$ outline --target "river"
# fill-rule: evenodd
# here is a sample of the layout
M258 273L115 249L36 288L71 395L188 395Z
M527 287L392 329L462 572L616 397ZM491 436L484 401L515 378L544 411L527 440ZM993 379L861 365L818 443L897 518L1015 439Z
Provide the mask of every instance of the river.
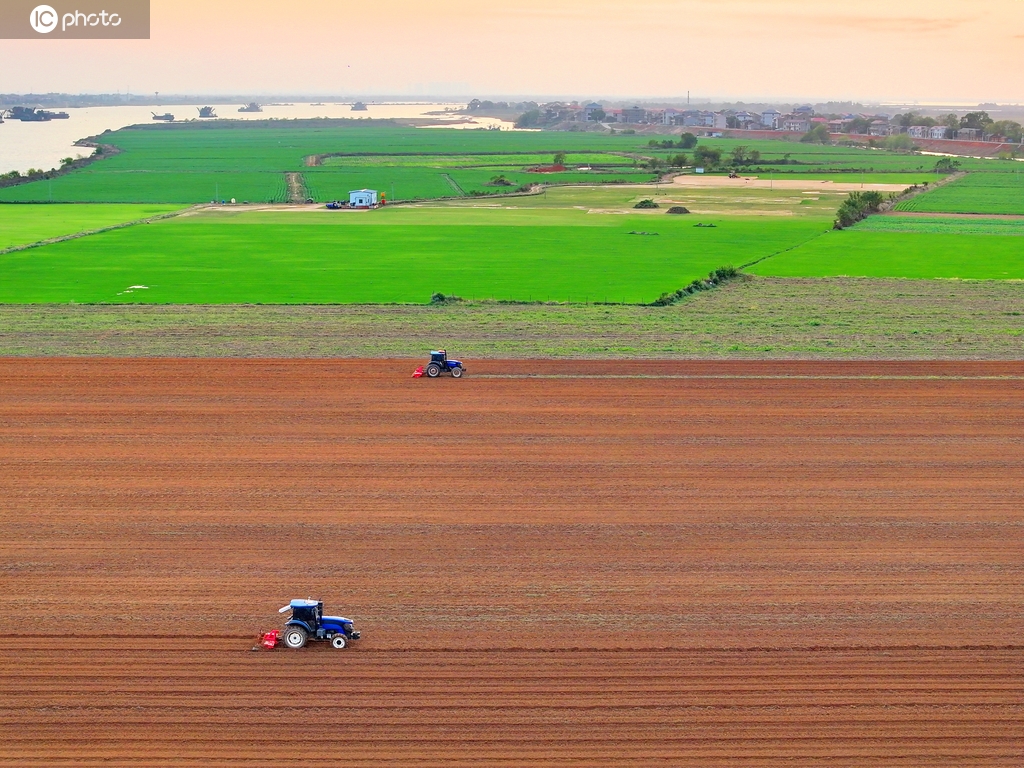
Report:
M0 173L17 170L23 173L32 168L47 170L58 167L63 158L92 155L93 149L73 145L76 140L138 123L153 123L152 114L171 112L178 120L197 119L199 104L158 107L119 106L60 109L51 107L51 111L64 111L70 114L70 119L45 122L25 122L7 119L0 126ZM407 103L367 104L368 111L353 112L349 104L326 103L321 105L298 103L278 106L266 105L262 113L238 113L238 104L215 106L217 113L222 118L256 120L272 118L285 119L326 117L335 118L418 118L430 112L461 108L465 104ZM491 118L473 118L471 122L455 126L461 128L501 127L510 129L512 124Z

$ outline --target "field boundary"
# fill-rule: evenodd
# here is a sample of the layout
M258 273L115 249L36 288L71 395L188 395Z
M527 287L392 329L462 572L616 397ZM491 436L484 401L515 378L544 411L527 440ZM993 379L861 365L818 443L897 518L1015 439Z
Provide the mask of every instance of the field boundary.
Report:
M834 230L829 229L803 242L794 245L743 264L738 267L739 271L755 265L782 254L790 252L809 244Z
M197 204L179 210L144 218L116 224L92 230L88 230L7 248L0 250L0 256L81 238L106 232L122 229L141 224L147 224L184 215L208 207L208 204Z
M405 158L455 156L490 157L512 157L519 156L528 157L548 154L552 155L562 150L555 149L525 151L470 151L455 154L435 151L431 152L332 152L309 155L304 158L304 166L309 167L319 167L323 165L323 161L332 158L403 157ZM634 159L650 160L650 157L622 152L603 150L580 150L578 154L604 155ZM475 168L488 166L454 166L458 168Z
M447 173L441 173L442 176L446 182L460 198L468 196L465 191L451 175Z

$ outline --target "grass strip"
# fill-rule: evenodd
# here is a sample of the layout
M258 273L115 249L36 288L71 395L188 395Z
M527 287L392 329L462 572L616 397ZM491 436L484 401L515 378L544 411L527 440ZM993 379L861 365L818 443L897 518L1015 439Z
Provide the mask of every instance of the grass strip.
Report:
M466 303L438 306L114 306L0 305L0 356L330 357L420 358L430 347L445 346L465 358L838 359L968 360L983 359L1018 360L1024 358L1024 284L1000 281L751 278L732 282L669 307L569 305L547 306Z

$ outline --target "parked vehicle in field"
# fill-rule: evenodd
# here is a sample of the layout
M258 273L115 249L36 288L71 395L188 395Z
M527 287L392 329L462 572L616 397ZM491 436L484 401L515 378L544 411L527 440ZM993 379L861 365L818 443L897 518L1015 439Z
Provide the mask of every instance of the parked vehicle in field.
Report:
M417 368L413 375L414 379L425 375L430 378L437 378L446 372L455 378L461 378L465 371L465 367L461 361L448 358L446 350L435 350L430 352L430 362L425 366L421 366Z
M283 642L288 648L297 649L304 647L308 641L328 641L335 649L345 649L349 642L360 639L360 633L354 630L353 621L348 618L337 616L324 616L323 611L323 601L310 599L295 599L279 610L280 614L291 611L291 618L286 622L282 635Z

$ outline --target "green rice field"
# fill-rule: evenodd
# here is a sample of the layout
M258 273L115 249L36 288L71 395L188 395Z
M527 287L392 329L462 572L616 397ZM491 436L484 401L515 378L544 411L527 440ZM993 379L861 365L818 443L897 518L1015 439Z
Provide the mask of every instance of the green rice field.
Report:
M938 278L1024 280L1024 249L1016 238L973 234L876 231L855 229L829 232L802 246L751 266L748 271L757 275L780 277L831 277L840 276L933 279Z
M666 158L681 150L650 149L644 136L585 132L513 132L424 129L376 121L295 121L219 122L137 126L103 134L99 140L120 152L61 177L0 189L0 202L198 203L232 199L262 203L287 201L286 173L303 173L309 194L321 202L342 197L352 188L371 187L388 193L392 200L419 200L503 191L488 184L494 175L504 175L516 186L532 182L559 183L643 182L652 180L653 174L635 166L646 156ZM722 149L727 156L737 145L763 152L760 166L746 172L785 174L794 178L830 178L833 173L844 180L912 184L935 178L933 158L857 148L825 147L780 141L745 142L722 139L704 139L701 144ZM568 153L566 174L534 174L527 171L530 166L549 164L560 150ZM319 166L308 159L327 155ZM580 166L593 167L592 171L577 171Z
M181 206L167 205L94 205L84 204L71 206L65 205L10 205L0 206L0 250L82 232L99 229L115 225L144 219L177 210Z
M729 156L735 148L742 146L749 152L755 150L761 153L761 159L751 167L751 172L757 168L773 168L778 173L831 173L856 174L861 172L874 173L924 173L924 180L937 178L934 170L938 157L909 153L900 153L860 146L847 147L807 144L797 141L700 138L700 146L722 150L723 156ZM991 159L962 157L957 159L963 171L995 171L1006 170L1007 162ZM680 151L692 155L692 150L651 150L660 157L668 157Z
M411 200L458 196L458 192L442 176L448 168L474 167L465 178L471 190L488 191L485 185L494 174L516 174L517 183L536 181L576 183L581 178L578 171L565 174L525 174L525 167L551 162L557 151L576 152L569 161L583 165L600 156L626 173L629 180L651 180L651 172L630 176L632 160L608 152L638 152L641 141L635 136L611 136L587 133L563 133L429 130L368 121L322 121L227 123L140 126L103 134L100 141L121 151L62 177L0 189L0 202L42 202L199 203L232 199L262 203L287 201L286 172L305 173L308 190L321 202L346 196L352 188L370 187L390 192L394 186L396 200ZM307 158L332 153L344 153L349 156L328 158L324 167L309 167Z
M921 212L999 214L1024 215L1024 178L1021 174L1023 163L1014 163L1011 172L991 173L973 173L898 205L900 210Z
M822 277L1024 279L1024 253L1013 236L1024 234L1024 219L873 216L846 232L829 231L837 208L846 195L816 181L883 183L909 186L932 181L935 158L865 149L764 141L702 140L727 152L739 144L762 151L761 163L777 178L810 183L773 189L651 184L653 173L640 167L645 157L667 153L647 147L645 137L623 134L428 130L369 121L261 122L143 126L105 134L101 140L120 152L56 179L0 189L0 202L33 201L77 204L0 204L0 249L144 219L188 204L235 198L238 202L281 203L290 197L286 174L300 174L302 194L319 201L345 199L351 188L375 188L392 200L416 203L363 213L288 208L210 210L5 254L0 272L0 303L302 304L425 303L437 292L469 299L523 302L648 303L725 264L770 277ZM907 209L999 213L1024 210L1024 186L1006 162L963 159L971 174L905 202ZM558 151L568 152L566 172L539 175L530 168L551 162ZM536 196L493 197L533 182L557 185ZM633 206L650 197L660 207L640 212ZM673 205L687 208L689 216L664 215Z
M885 215L872 216L857 224L853 229L862 232L896 232L969 235L1001 235L1020 236L1024 235L1024 219L972 217L959 218L945 217Z
M435 291L475 299L533 301L646 303L724 264L738 264L789 248L820 234L825 222L814 217L779 220L766 229L762 220L737 217L720 220L715 228L698 228L686 217L589 214L585 211L556 209L473 209L453 208L395 208L370 213L280 212L209 213L124 229L7 255L0 278L0 303L132 302L155 303L427 303Z

